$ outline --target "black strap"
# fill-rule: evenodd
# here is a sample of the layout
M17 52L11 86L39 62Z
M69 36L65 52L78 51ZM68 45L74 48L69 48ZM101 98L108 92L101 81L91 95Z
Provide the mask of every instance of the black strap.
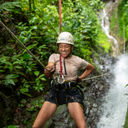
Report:
M65 75L67 75L66 65L65 62L65 57L64 60L64 67Z

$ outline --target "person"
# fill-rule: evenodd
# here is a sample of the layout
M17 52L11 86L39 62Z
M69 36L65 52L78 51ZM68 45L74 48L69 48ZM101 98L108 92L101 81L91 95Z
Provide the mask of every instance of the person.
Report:
M87 128L84 115L82 106L84 97L80 87L80 82L86 77L94 70L94 66L88 62L81 58L72 54L74 43L72 34L68 32L63 32L59 34L59 36L57 42L59 50L59 54L57 54L53 53L49 58L48 64L44 70L45 75L48 77L53 77L53 79L51 82L51 88L49 93L46 98L44 103L35 121L34 120L33 128L42 128L47 120L51 117L56 110L58 105L67 104L68 109L71 116L74 120L78 128ZM81 69L84 72L79 76L78 77L78 73Z

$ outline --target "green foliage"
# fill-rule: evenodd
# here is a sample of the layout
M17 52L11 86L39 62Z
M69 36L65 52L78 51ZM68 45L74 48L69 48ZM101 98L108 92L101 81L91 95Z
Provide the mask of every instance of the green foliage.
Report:
M28 49L46 66L48 58L52 52L58 52L58 48L56 44L57 37L59 33L59 17L58 0L43 0L39 1L35 0L35 9L30 12L28 1L24 0L20 2L6 2L0 6L0 10L2 18L1 17L2 21L6 21L3 15L6 10L10 17L6 17L11 20L15 21L14 24L16 28L16 32L17 36ZM16 94L22 99L18 107L21 108L27 107L26 112L31 112L36 111L36 109L41 107L43 100L36 100L28 104L27 98L32 98L34 94L41 94L45 89L46 80L43 73L43 69L24 49L17 44L17 42L8 37L8 42L4 42L4 37L0 37L0 42L2 49L0 52L0 75L0 86L5 86L12 89L16 90ZM99 0L63 0L62 3L62 31L68 31L72 33L74 37L75 45L73 53L77 55L90 62L93 63L92 56L98 55L96 49L100 48L101 43L104 48L108 52L110 46L105 42L108 42L107 39L99 26L98 18L97 17L96 12L98 13L99 9L103 8L104 4ZM15 17L15 13L20 14L19 17Z
M123 127L123 128L127 128L128 126L128 110L127 108L126 118L125 119L125 123Z
M19 126L15 125L9 125L7 126L3 127L5 128L19 128Z
M18 55L13 55L12 57L2 56L0 60L1 69L0 72L2 72L3 76L2 80L0 81L1 83L1 85L5 85L11 87L12 85L15 86L19 85L19 93L29 96L30 96L29 91L30 93L30 89L34 89L34 90L39 92L43 90L44 87L43 86L42 82L45 81L44 74L43 74L39 71L37 69L35 62L33 61L32 60L31 56L27 53L26 53L22 55L24 56ZM30 76L35 79L31 79L27 76ZM34 74L32 73L33 71L34 73Z
M20 9L21 5L21 3L19 2L6 2L0 5L0 12L5 11L17 13L19 13L18 9Z
M110 18L111 22L110 20L111 24L110 25L111 31L119 37L120 37L120 32L119 25L118 20L119 22L118 18L119 20L118 13L118 8L114 8L113 10L111 20Z
M33 100L26 110L30 112L35 111L36 111L36 110L41 108L44 101L43 99L35 99L37 100Z
M56 41L59 31L59 18L58 5L58 1L50 1L42 0L42 2L35 1L36 8L33 12L29 12L29 6L27 0L22 0L22 2L7 2L1 5L2 9L0 10L5 10L11 12L17 7L21 9L26 20L26 22L21 21L17 22L16 27L19 31L17 36L27 48L33 52L41 61L42 63L47 64L47 60L50 54L58 51L57 49ZM85 0L87 1L79 0L66 0L62 2L62 31L68 31L72 33L74 37L75 44L74 53L75 54L93 63L92 57L92 50L94 54L96 51L92 49L98 47L101 42L107 52L109 48L109 45L105 45L106 39L104 40L103 33L101 33L101 27L99 30L99 24L96 13L94 11L94 7L97 11L103 7L103 3L99 0ZM22 94L31 97L30 90L33 89L38 92L43 91L44 87L43 83L45 79L44 75L37 64L29 54L23 49L18 45L18 49L14 49L12 52L9 46L11 44L6 45L7 48L6 51L10 50L9 56L3 52L0 57L0 64L1 68L0 72L3 73L3 77L1 81L0 80L1 85L5 85L10 87L15 85L18 89L18 95ZM14 41L10 43L15 43Z
M85 0L87 4L95 11L97 12L104 7L104 3L100 0ZM84 1L84 0L83 0L83 1Z
M33 112L31 111L36 111L36 110L41 108L44 101L44 100L39 97L40 98L32 99L28 101L24 99L23 98L19 104L18 103L18 108L21 108L19 109L24 108L26 107L26 111L31 112L29 111Z
M120 4L119 3L119 8L118 13L120 18L119 19L120 33L120 34L123 38L124 34L125 33L125 40L126 38L125 42L128 38L128 1L124 0L122 0ZM125 31L124 33L124 29Z
M107 35L106 37L105 32L104 34L102 30L100 34L98 34L98 41L100 44L104 49L106 53L110 53L109 52L111 48L111 45L109 41L108 40Z

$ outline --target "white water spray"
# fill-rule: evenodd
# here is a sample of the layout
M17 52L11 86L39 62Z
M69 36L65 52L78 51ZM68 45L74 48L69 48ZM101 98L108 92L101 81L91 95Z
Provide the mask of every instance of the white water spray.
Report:
M128 84L128 55L122 55L117 59L119 59L115 65L111 68L111 70L114 76L114 78L113 82L110 83L111 86L108 93L104 98L104 104L102 105L102 109L103 113L97 126L97 128L123 128L123 127L125 120L126 113L127 109L128 97L126 94L128 94L128 87L125 86Z
M111 35L110 34L110 21L108 16L108 12L113 8L113 4L116 4L111 1L106 4L106 8L103 11L100 16L101 22L101 26L103 30L107 36L112 42L112 44L113 56L117 57L118 55L118 59L117 63L110 68L111 72L113 75L114 76L113 81L110 81L110 88L108 92L104 98L103 99L104 103L102 104L101 109L102 111L100 120L97 125L97 128L123 128L124 123L128 104L128 96L125 94L128 94L128 87L125 86L128 84L128 55L123 55L119 56L119 45L117 40ZM119 1L120 0L115 1L118 3Z

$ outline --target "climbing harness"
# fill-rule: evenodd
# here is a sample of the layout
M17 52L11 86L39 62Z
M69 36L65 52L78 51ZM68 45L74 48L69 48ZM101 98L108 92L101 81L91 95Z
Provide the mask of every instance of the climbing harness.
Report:
M78 84L74 81L70 81L61 83L58 82L56 83L55 84L54 79L51 84L51 87L56 89L60 89L58 90L63 89L71 89L72 87L76 87L76 85L81 85L79 84Z

